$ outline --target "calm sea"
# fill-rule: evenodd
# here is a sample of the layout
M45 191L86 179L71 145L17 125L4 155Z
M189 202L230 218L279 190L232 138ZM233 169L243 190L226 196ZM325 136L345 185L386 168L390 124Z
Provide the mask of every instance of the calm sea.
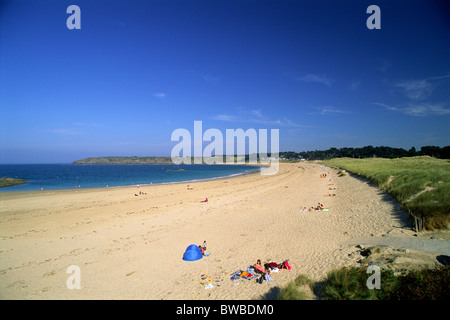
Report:
M39 190L87 188L112 187L155 184L163 184L207 180L228 177L250 173L261 170L259 167L240 165L81 165L59 164L28 164L26 165L0 165L0 177L4 176L14 178L25 179L27 183L22 185L0 188L0 192L9 191L28 191Z

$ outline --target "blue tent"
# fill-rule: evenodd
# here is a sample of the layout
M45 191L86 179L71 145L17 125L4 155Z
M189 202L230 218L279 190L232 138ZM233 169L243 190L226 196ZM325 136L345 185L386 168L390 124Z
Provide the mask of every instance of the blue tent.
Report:
M201 250L197 245L192 244L188 246L183 256L183 260L188 261L193 261L201 259L203 256Z

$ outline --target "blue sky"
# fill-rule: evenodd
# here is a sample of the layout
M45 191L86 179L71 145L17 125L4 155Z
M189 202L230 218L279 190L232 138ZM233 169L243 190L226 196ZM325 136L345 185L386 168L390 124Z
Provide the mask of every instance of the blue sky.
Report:
M401 1L357 1L215 0L80 1L8 0L0 2L0 163L64 163L91 156L168 156L176 143L170 140L174 129L183 128L193 132L194 121L202 120L204 129L217 128L225 134L225 129L280 129L280 151L300 151L371 145L408 148L429 145L445 146L450 144L450 6L445 0ZM81 8L81 29L67 29L66 22L70 15L65 10L73 3ZM381 9L381 29L367 29L366 22L370 15L365 12L372 3Z

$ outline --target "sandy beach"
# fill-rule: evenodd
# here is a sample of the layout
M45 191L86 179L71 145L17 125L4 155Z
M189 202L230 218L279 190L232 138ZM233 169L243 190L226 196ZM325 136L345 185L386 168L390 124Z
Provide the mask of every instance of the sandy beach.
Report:
M271 176L255 174L231 178L185 184L78 190L0 193L0 299L250 299L273 298L277 288L282 287L301 273L319 282L331 268L356 263L349 254L354 248L356 239L407 234L409 229L405 214L391 198L363 180L349 176L338 177L334 170L311 163L281 163L278 174ZM230 281L230 274L255 263L257 259L280 263L288 259L292 269L272 273L273 281L260 284L247 280ZM206 239L210 256L191 262L181 260L185 250L191 244L200 245ZM66 282L70 275L66 269L74 264L80 268L81 289L68 289ZM300 212L303 207L309 208L319 203L330 209L325 212ZM213 288L205 289L202 284L207 279L212 279ZM210 201L206 203L200 202L206 198ZM328 175L324 178L319 177L324 173Z

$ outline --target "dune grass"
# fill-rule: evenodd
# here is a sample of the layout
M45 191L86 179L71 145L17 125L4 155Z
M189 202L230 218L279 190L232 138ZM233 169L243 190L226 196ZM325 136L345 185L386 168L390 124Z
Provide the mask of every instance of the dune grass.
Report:
M350 267L343 267L339 269L331 270L328 274L324 282L320 291L320 295L323 299L330 300L384 300L391 295L391 290L397 286L398 281L391 270L382 270L380 278L383 280L382 286L378 289L369 289L367 285L367 279L371 276L367 272L366 268Z
M367 272L367 267L343 267L329 271L324 281L316 284L305 275L300 275L279 291L278 300L307 300L311 299L311 295L303 289L305 284L297 279L307 279L307 284L311 292L315 292L315 299L326 300L446 300L450 299L450 265L445 266L441 265L434 268L426 268L419 270L411 271L405 274L396 276L393 271L386 269L381 269L380 280L380 288L369 289L367 285L367 281L371 274Z
M338 158L322 161L325 166L342 169L371 181L398 200L403 208L407 209L413 216L423 219L425 229L430 230L448 228L450 217L450 160L438 159L427 156L421 156L419 157L413 157L392 159L378 158L355 159L349 158Z
M288 283L288 285L280 290L278 297L279 300L310 300L312 293L315 289L315 282L305 275L301 274L294 280Z

